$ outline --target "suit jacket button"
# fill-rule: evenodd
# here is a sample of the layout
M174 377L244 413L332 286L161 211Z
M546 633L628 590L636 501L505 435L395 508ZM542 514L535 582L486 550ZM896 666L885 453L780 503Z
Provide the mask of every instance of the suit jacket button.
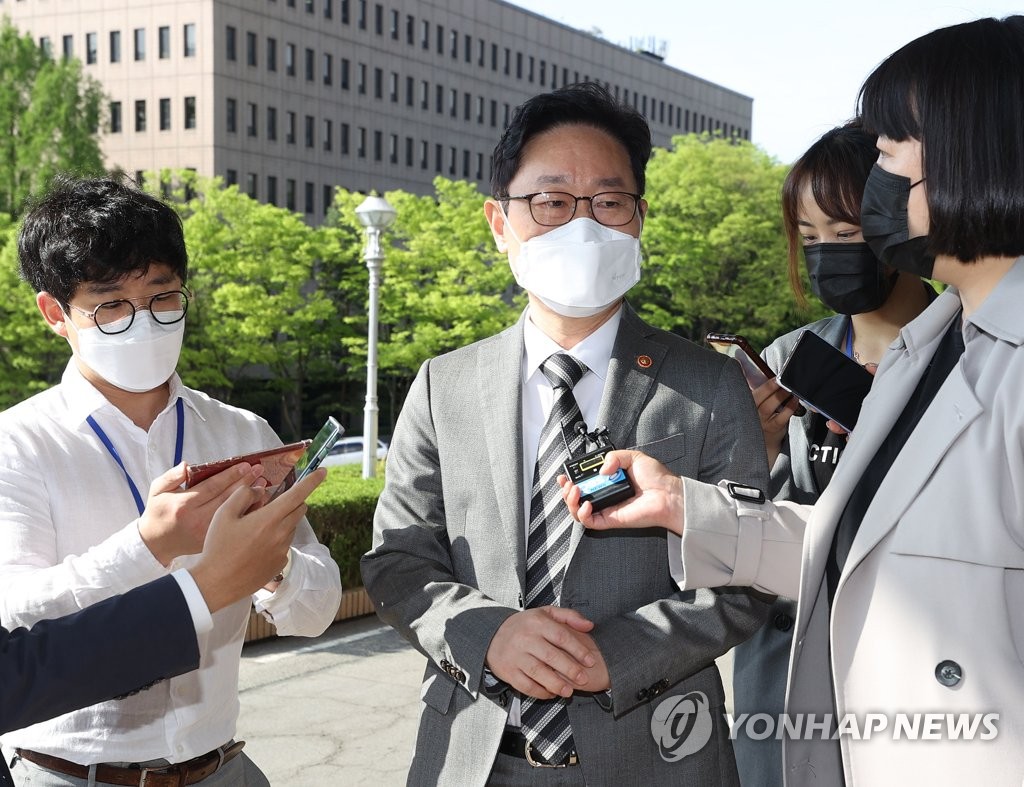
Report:
M935 669L935 676L939 683L945 686L950 687L955 686L961 682L963 675L962 668L957 662L950 660L944 660L937 665Z
M786 613L779 613L774 619L774 624L777 629L782 632L787 632L793 627L793 618Z
M455 673L456 680L460 683L464 683L466 679L465 673L461 669L457 669Z
M637 692L636 697L638 701L643 701L647 699L650 691L646 688L642 688Z
M439 664L442 669L447 672L450 667L450 662L446 659L442 659Z

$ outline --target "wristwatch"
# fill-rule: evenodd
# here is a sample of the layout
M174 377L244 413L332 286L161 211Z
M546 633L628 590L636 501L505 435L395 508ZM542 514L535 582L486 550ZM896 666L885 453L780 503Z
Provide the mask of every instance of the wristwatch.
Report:
M292 564L292 550L289 548L285 565L282 569L273 579L274 582L280 583L289 575Z

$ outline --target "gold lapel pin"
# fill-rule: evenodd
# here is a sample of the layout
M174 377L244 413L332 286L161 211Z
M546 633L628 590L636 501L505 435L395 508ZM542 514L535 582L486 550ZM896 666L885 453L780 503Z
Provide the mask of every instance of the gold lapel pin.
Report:
M637 364L640 368L646 369L652 366L653 362L650 356L646 355L639 355L636 360Z

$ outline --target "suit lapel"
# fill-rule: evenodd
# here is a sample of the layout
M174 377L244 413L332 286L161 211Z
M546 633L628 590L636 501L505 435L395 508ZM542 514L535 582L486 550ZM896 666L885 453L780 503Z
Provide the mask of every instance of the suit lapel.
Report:
M495 496L500 503L496 513L515 560L515 565L521 588L525 588L525 520L523 478L522 413L522 393L523 315L517 323L480 348L477 365L481 407L488 413L484 420L484 438Z

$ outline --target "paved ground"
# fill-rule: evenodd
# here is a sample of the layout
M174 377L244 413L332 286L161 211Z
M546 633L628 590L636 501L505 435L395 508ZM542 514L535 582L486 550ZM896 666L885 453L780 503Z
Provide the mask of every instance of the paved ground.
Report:
M374 616L338 623L317 639L286 638L253 643L244 647L240 676L241 715L238 726L239 737L246 741L246 751L261 767L274 787L387 787L404 784L414 742L419 708L419 686L426 659Z
M238 736L246 741L246 751L262 769L274 787L397 787L404 786L414 743L419 710L419 686L426 659L373 615L335 624L318 639L284 638L252 643L244 647L240 675L241 714L238 726ZM727 655L720 665L727 688L730 663Z

